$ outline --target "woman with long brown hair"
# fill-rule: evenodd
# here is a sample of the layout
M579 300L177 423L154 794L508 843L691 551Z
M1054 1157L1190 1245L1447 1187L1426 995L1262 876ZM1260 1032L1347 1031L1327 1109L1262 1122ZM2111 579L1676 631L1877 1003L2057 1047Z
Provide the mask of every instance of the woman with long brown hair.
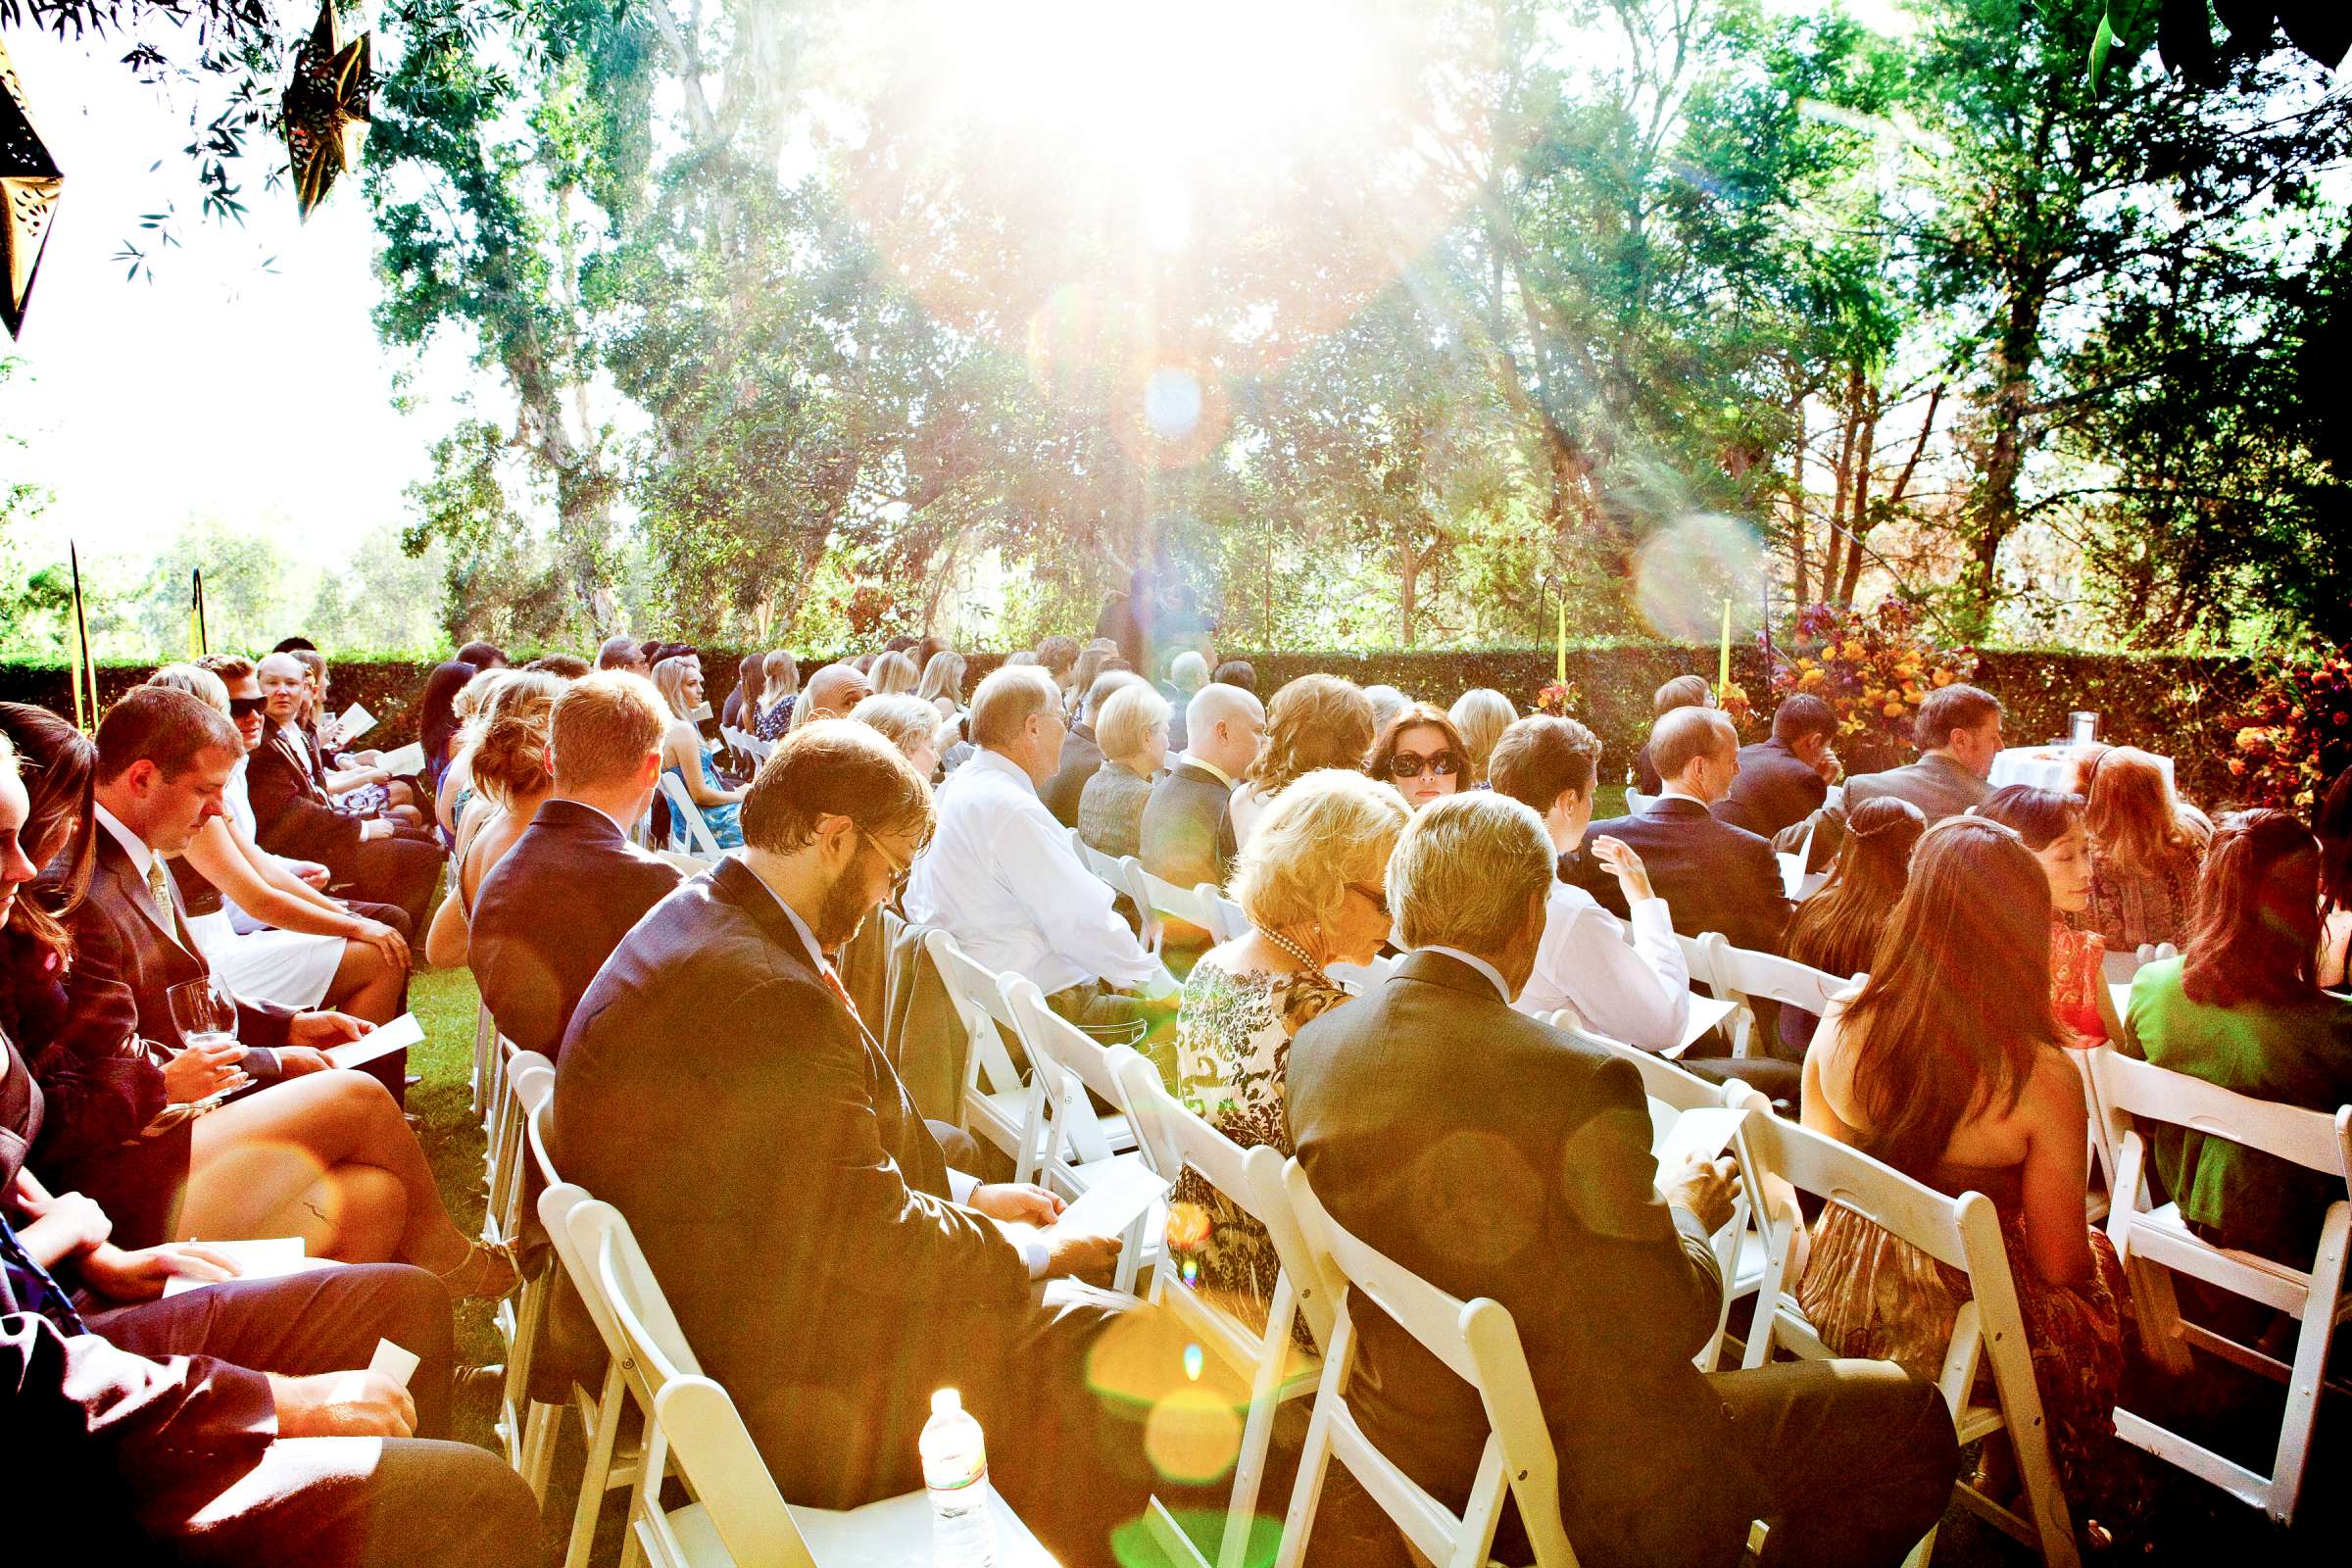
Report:
M2076 923L2099 935L2109 951L2133 952L2145 944L2180 944L2189 924L2202 856L2211 828L2201 815L2184 809L2162 763L2148 753L2129 746L2096 749L2079 767L2080 790L2086 803L2085 823L2091 842L2091 874L2087 905Z
M2069 917L2081 916L2088 907L2093 871L2091 844L2082 796L2024 785L2010 785L1996 790L1971 809L1970 814L2010 827L2018 833L2043 870L2049 889L2052 1002L2071 1048L2087 1049L2123 1038L2122 1024L2104 972L2105 942L2096 932L2077 929Z
M2015 830L1974 816L1947 818L1921 836L1907 888L1873 956L1868 981L1832 1002L1805 1061L1802 1118L1806 1128L1854 1147L1945 1193L1982 1192L1997 1205L2055 1459L2071 1495L2099 1479L2093 1461L2108 1434L2123 1362L2124 1273L2109 1241L2086 1225L2087 1121L2081 1076L2060 1049L2062 1028L2050 1005L2050 883ZM1797 1298L1825 1344L1837 1354L1892 1359L1923 1378L1937 1376L1967 1279L1834 1200L1818 1220ZM2005 1455L1988 1447L1979 1475L1998 1491Z
M2133 979L2128 1014L2132 1034L2149 1061L2242 1094L2329 1112L2352 1099L2352 1003L2320 990L2316 970L2320 929L2321 846L2291 813L2265 808L2225 817L2206 852L2193 921L2180 956L2144 965ZM2342 1182L2191 1129L2159 1124L2148 1132L2151 1159L2186 1221L2208 1240L2308 1268L2324 1211L2343 1191Z
M1325 767L1360 769L1378 732L1372 706L1362 689L1342 677L1319 673L1298 677L1281 687L1268 708L1266 745L1243 785L1232 797L1231 815L1237 842L1246 843L1257 820L1283 789L1306 773Z
M1868 972L1884 929L1907 887L1912 854L1927 825L1925 814L1914 804L1893 796L1880 796L1857 804L1846 816L1846 836L1832 880L1798 907L1786 936L1785 956L1830 975L1847 976ZM1779 1034L1792 1060L1800 1059L1818 1025L1818 1015L1785 1003L1780 1011Z

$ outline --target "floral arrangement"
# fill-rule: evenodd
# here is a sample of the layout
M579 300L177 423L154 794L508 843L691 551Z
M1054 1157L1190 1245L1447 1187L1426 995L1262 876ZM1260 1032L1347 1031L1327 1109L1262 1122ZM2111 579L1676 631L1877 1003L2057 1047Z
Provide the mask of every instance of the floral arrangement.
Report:
M1579 684L1573 680L1556 680L1544 684L1538 693L1535 702L1535 711L1544 715L1573 717L1584 701Z
M1731 719L1743 740L1758 733L1758 716L1753 703L1742 686L1737 681L1719 682L1715 692L1718 708Z
M2309 810L2328 780L2352 763L2352 657L2340 650L2315 650L2285 663L2257 689L2244 711L2233 719L2234 747L2227 765L2233 779L2242 780L2247 805Z
M1975 649L1938 647L1922 629L1916 606L1890 596L1867 612L1826 603L1809 606L1796 616L1794 657L1776 662L1771 679L1775 696L1807 692L1826 700L1840 723L1840 742L1853 752L1848 766L1898 760L1909 754L1917 710L1928 691L1972 677L1979 662Z

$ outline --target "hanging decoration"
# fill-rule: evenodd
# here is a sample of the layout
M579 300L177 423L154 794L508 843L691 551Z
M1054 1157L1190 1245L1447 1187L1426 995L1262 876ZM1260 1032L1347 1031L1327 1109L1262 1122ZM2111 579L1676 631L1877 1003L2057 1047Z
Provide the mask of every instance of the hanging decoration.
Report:
M190 658L192 662L200 659L209 654L209 638L205 621L205 607L201 568L192 568L192 590L190 631Z
M4 41L0 39L0 317L13 338L21 335L23 320L63 183L60 170L31 123L28 108Z
M323 0L311 36L295 51L293 75L283 94L282 115L300 216L304 220L326 195L339 174L356 171L369 123L368 105L373 85L369 34L364 33L348 44L343 44L333 0Z
M72 676L74 697L76 728L84 727L86 682L86 727L94 733L100 714L95 661L87 630L85 603L79 578L77 548L70 539L69 551L72 579L72 607L74 633L77 641L77 657Z

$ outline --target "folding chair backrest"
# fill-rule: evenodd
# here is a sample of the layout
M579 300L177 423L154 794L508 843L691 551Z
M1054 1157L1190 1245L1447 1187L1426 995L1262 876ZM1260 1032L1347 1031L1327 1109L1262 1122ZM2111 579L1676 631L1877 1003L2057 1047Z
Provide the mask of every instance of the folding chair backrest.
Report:
M505 1082L507 1102L494 1122L497 1144L489 1168L488 1217L499 1240L512 1241L517 1237L524 1218L525 1163L530 1118L553 1099L554 1064L537 1053L517 1052L508 1064Z
M1117 859L1115 875L1110 879L1113 887L1127 896L1137 910L1141 926L1141 939L1145 947L1156 957L1163 952L1167 927L1152 898L1152 883L1158 880L1148 873L1137 857L1129 856Z
M1235 941L1247 936L1250 930L1250 920L1241 906L1213 885L1203 883L1198 890L1207 899L1214 921L1211 927L1220 943Z
M2150 963L2179 956L2179 949L2173 943L2143 944L2132 951L2110 951L2103 955L2103 980L2110 986L2129 985L2134 978L2138 970Z
M1318 1344L1324 1343L1329 1329L1329 1307L1313 1272L1292 1272L1300 1255L1298 1232L1280 1182L1284 1156L1271 1146L1241 1147L1171 1095L1152 1061L1131 1051L1118 1065L1121 1099L1146 1158L1154 1172L1173 1185L1189 1166L1222 1196L1268 1230L1300 1310L1304 1311ZM1195 1295L1176 1269L1164 1266L1153 1270L1152 1298L1159 1301L1172 1293L1198 1304L1198 1315L1211 1319L1208 1328L1251 1355L1258 1336L1232 1314Z
M967 956L944 928L934 927L924 936L924 943L951 1001L965 1027L969 1041L966 1075L966 1084L1001 1093L1020 1088L1022 1082L998 1026L1018 1032L1018 1021L1003 995L998 975Z
M665 767L661 776L661 785L671 809L674 829L682 831L692 854L705 861L719 859L723 853L704 816L675 773Z
M1004 1002L1016 1021L1019 1036L1037 1073L1055 1073L1063 1077L1063 1092L1047 1096L1050 1112L1058 1119L1066 1105L1073 1114L1093 1115L1081 1087L1114 1105L1122 1104L1125 1092L1118 1079L1118 1061L1135 1054L1130 1047L1106 1047L1050 1009L1038 985L1024 976L1006 974L999 978Z
M816 1561L726 1390L709 1377L685 1374L668 1382L655 1399L654 1415L681 1471L734 1563L778 1568L817 1568ZM660 1536L669 1533L668 1520L655 1506L641 1528ZM686 1557L672 1545L675 1561Z
M2196 1130L2352 1183L2352 1148L2346 1145L2347 1116L2249 1097L2103 1047L2090 1054L2097 1100L2109 1118L2110 1136L2120 1151L2136 1121L2162 1122Z
M1679 1110L1725 1104L1724 1086L1702 1078L1667 1058L1585 1029L1576 1012L1563 1010L1550 1014L1546 1021L1574 1039L1631 1062L1641 1074L1646 1096Z
M1646 795L1629 786L1625 794L1626 814L1631 815L1639 814L1646 810L1655 801L1657 797Z
M1741 1000L1762 999L1792 1005L1816 1014L1823 1012L1830 999L1853 985L1853 979L1836 976L1782 956L1737 948L1719 933L1708 933L1699 940L1708 953L1713 987L1718 997Z
M1136 863L1136 875L1153 913L1163 919L1173 918L1200 930L1214 933L1217 917L1210 901L1215 892L1214 884L1200 884L1189 889L1181 887L1143 868L1139 859Z
M1334 1432L1333 1448L1416 1548L1438 1565L1485 1564L1505 1498L1514 1495L1538 1568L1572 1568L1576 1561L1559 1517L1557 1458L1509 1310L1488 1298L1462 1302L1346 1232L1324 1209L1295 1158L1286 1164L1284 1185L1305 1245L1331 1278L1345 1284L1335 1307L1335 1343L1317 1397L1315 1425ZM1458 1517L1425 1492L1366 1437L1345 1405L1354 1348L1349 1300L1360 1293L1479 1394L1492 1427L1467 1507ZM1287 1527L1282 1563L1296 1562L1295 1548ZM1299 1498L1294 1497L1293 1528L1298 1526ZM1309 1466L1301 1464L1302 1491Z
M1715 970L1714 952L1708 939L1722 940L1718 933L1702 933L1698 935L1686 935L1678 932L1675 939L1685 957L1690 984L1694 988L1703 989L1709 996L1720 996ZM1630 942L1631 925L1625 922L1625 928Z
M710 870L712 861L709 858L667 849L658 849L651 852L668 864L689 875L699 874Z

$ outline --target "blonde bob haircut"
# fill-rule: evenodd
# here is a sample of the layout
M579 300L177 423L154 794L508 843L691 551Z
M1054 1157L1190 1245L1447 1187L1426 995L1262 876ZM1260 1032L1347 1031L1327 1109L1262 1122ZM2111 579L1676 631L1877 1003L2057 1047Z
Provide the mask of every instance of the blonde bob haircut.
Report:
M1094 725L1097 742L1105 758L1123 763L1143 753L1153 727L1165 727L1172 714L1171 705L1148 684L1138 679L1115 687L1096 714Z
M162 666L149 677L145 684L178 690L196 698L225 716L229 711L229 698L224 679L216 671L185 662L176 662Z
M883 696L914 693L920 681L920 672L906 654L893 651L884 653L875 660L868 674L872 695Z
M1397 792L1354 770L1327 768L1308 772L1290 784L1259 818L1230 879L1229 890L1254 926L1273 931L1336 922L1349 882L1380 888L1384 883L1391 857L1412 816Z
M928 702L906 693L871 695L858 703L848 715L849 719L875 729L906 754L917 743L933 741L942 721L937 709Z

